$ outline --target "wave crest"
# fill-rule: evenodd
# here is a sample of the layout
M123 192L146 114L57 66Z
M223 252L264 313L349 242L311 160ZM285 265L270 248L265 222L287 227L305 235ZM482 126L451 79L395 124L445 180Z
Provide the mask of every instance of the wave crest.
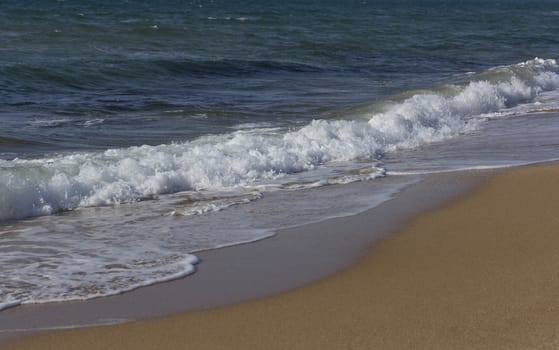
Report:
M455 93L448 95L433 92L418 94L385 108L384 112L365 116L365 120L315 120L300 129L283 133L279 131L263 133L242 129L229 134L209 136L185 143L154 146L143 146L119 149L110 149L102 153L79 153L45 159L0 161L0 220L13 219L41 215L88 206L110 205L135 201L161 194L189 190L224 190L280 178L288 174L308 171L329 163L359 159L376 160L386 152L419 147L425 144L444 140L475 129L488 115L531 100L543 91L559 89L559 69L555 60L534 59L516 65L496 68L485 73L485 78L472 81L466 85L452 89Z

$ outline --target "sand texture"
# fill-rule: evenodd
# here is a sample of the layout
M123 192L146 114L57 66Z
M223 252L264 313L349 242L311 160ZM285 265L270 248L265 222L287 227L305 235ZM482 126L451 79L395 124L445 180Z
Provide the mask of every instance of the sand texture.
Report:
M37 335L4 347L8 349L356 349L559 349L559 166L552 165L514 169L490 179L477 190L439 209L419 216L406 224L402 231L374 245L369 254L352 267L314 284L279 295L210 310L191 312L149 321L112 326L52 332Z

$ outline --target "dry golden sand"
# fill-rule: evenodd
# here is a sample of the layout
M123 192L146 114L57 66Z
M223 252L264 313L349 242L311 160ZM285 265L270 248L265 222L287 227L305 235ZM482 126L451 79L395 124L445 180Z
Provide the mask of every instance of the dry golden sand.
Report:
M194 312L138 323L47 333L26 339L6 349L358 349L559 349L559 166L540 166L513 170L491 179L478 190L444 207L412 220L403 231L375 245L369 254L353 267L315 284L284 294L207 311Z

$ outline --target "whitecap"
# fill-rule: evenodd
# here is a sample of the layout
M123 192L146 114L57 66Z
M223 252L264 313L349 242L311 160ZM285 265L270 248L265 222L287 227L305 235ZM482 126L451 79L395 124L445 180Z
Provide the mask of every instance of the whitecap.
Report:
M101 118L98 118L94 119L88 120L83 123L83 126L87 128L95 125L103 124L105 120L106 119Z
M29 122L27 122L31 125L41 127L56 127L70 123L72 123L70 119L65 118L63 119L36 119Z
M353 120L315 120L299 129L287 131L273 128L259 128L255 125L246 126L227 134L205 136L193 141L155 146L142 146L107 150L99 153L77 153L42 159L0 161L0 220L51 214L63 210L71 210L82 207L113 205L138 201L161 194L192 190L219 191L257 184L275 182L290 174L306 172L338 162L366 159L373 162L387 152L403 149L412 149L474 131L491 115L498 117L500 113L532 100L547 91L557 90L559 86L559 69L555 60L536 59L515 65L498 68L503 72L498 80L475 80L455 90L454 94L430 92L422 92L401 101L385 107L383 112L370 114ZM49 120L39 122L51 126L68 120Z

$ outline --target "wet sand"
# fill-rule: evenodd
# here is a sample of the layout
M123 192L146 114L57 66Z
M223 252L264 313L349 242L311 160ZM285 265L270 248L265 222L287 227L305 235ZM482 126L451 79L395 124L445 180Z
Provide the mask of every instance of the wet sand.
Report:
M559 214L559 165L513 169L490 179L478 189L436 210L423 214L407 223L401 231L373 245L367 254L354 265L332 276L293 291L223 307L191 312L134 323L43 333L4 347L10 349L339 349L559 349ZM346 229L351 230L356 218L346 218ZM332 259L336 259L336 250L331 250Z
M378 198L379 189L399 183L408 184L392 198L378 206L360 214L335 218L316 223L281 230L273 237L256 242L196 253L201 260L196 273L185 278L153 285L115 296L95 299L86 301L24 305L0 312L0 345L11 339L47 330L74 328L95 325L121 323L141 320L188 311L211 308L276 294L312 283L350 266L367 253L373 242L400 228L406 219L426 210L440 205L449 199L465 192L487 177L487 172L467 172L438 174L425 178L419 182L417 177L390 177L373 181L323 188L318 192L332 191L336 194L361 193L370 193L373 198ZM274 196L267 196L259 201L278 201ZM325 197L336 198L330 194Z

